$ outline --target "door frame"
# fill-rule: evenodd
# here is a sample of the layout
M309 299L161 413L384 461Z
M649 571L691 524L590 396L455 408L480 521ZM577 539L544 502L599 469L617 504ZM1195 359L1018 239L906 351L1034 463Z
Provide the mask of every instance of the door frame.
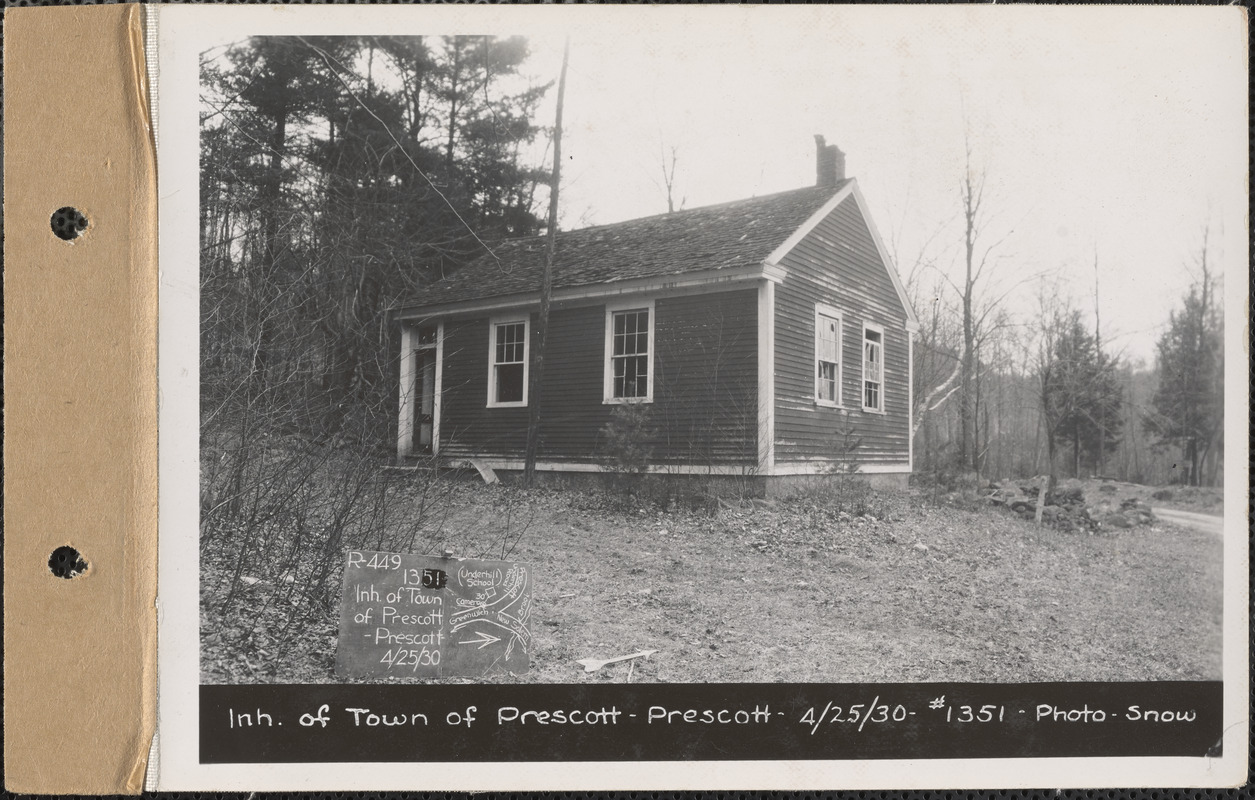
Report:
M401 328L400 368L397 443L397 459L421 454L415 443L417 412L421 402L417 395L419 377L418 358L420 350L434 350L435 363L432 412L432 433L431 456L439 455L444 338L444 323L440 321L434 323L436 333L434 345L420 345L419 329L425 327L430 327L433 323L424 324L404 322Z

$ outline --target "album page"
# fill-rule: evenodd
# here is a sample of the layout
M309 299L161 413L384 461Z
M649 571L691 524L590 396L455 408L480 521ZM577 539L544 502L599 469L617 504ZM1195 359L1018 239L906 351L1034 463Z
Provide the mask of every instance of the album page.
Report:
M152 6L160 237L160 418L159 679L155 787L168 790L911 789L1240 785L1247 775L1248 643L1247 77L1245 10L1209 7L211 7Z

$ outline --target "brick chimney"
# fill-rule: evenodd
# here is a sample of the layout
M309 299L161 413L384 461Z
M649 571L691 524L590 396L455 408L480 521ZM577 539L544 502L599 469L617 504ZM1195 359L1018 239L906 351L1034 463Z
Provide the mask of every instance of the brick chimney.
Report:
M817 175L816 186L826 188L834 188L837 184L845 179L845 155L835 144L831 145L826 144L824 136L816 134L814 138L816 143L816 165Z

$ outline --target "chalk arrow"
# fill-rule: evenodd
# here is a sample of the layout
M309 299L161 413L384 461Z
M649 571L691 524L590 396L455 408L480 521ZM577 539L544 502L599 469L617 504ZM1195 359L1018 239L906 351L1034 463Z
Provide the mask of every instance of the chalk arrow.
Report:
M458 644L479 644L478 649L482 649L487 646L501 640L500 638L492 635L484 631L477 631L476 634L479 638L466 641L459 641Z

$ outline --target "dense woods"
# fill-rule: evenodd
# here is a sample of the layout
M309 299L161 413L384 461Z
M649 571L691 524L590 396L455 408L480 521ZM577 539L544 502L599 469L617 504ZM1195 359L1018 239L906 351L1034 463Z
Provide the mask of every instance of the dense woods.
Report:
M534 123L535 110L549 86L532 84L520 74L529 52L522 37L257 37L202 54L200 226L201 543L206 574L220 577L204 586L224 614L259 580L285 588L272 596L290 625L334 603L335 573L345 547L426 551L441 530L445 485L431 468L405 472L382 469L396 434L398 348L387 310L401 301L420 298L424 286L506 237L534 234L541 225L535 210L547 200L548 172L540 163L547 132Z
M393 382L386 309L403 298L419 297L422 286L481 252L492 239L535 233L540 223L534 210L545 195L546 172L529 160L541 131L532 117L548 86L529 85L518 73L529 52L522 37L258 37L202 58L201 285L202 309L202 408L211 422L220 411L237 421L241 409L280 411L285 426L329 437L366 425L352 434L386 442Z

